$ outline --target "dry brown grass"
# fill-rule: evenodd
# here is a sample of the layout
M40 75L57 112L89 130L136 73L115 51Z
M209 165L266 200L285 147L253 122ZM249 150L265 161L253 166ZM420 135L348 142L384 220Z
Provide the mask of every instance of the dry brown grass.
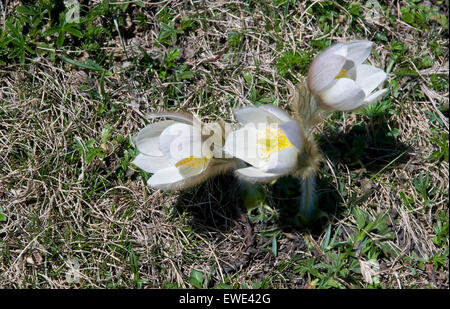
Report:
M242 213L238 181L229 175L216 178L187 192L167 193L150 189L145 184L144 174L130 165L123 171L120 159L136 153L131 139L146 123L146 114L167 109L189 111L211 121L221 118L232 119L232 108L251 104L251 88L257 89L260 97L269 98L283 108L288 108L290 89L306 68L282 78L277 72L277 59L287 50L315 53L316 49L310 42L327 38L333 42L361 38L374 39L380 31L390 39L403 41L408 47L405 59L431 54L429 43L434 38L444 51L429 69L417 70L419 74L399 77L392 73L406 62L394 63L389 79L398 82L398 95L390 94L393 112L384 116L388 127L392 125L399 131L391 148L385 151L371 141L374 122L365 114L337 116L316 128L317 135L323 135L321 146L330 149L338 147L335 138L342 140L357 125L363 123L368 133L369 145L367 157L354 164L335 161L326 154L320 178L330 182L321 191L335 191L339 210L329 215L333 233L340 227L338 239L345 240L358 230L351 209L358 206L374 217L386 213L393 237L387 240L373 232L367 235L374 246L390 246L396 253L379 257L381 282L386 288L423 287L448 288L448 256L444 266L435 267L428 259L422 263L417 259L443 254L445 247L439 247L433 241L438 211L444 211L448 220L448 162L427 159L440 148L432 140L436 131L446 133L448 146L448 117L443 125L430 121L429 111L437 116L437 109L448 103L448 39L436 28L432 32L418 31L401 20L400 11L405 2L399 1L388 9L396 22L391 22L384 16L372 21L352 16L344 6L336 4L335 8L339 14L330 26L332 30L324 35L318 26L319 18L306 10L322 2L296 2L288 12L270 2L252 7L240 1L167 2L146 3L145 8L134 8L149 17L146 27L136 27L131 38L126 40L126 49L133 59L142 59L142 50L156 59L168 51L156 43L161 26L155 17L165 6L177 13L174 22L179 23L183 17L195 16L201 27L179 36L177 43L182 55L181 63L186 63L198 73L187 82L182 83L176 98L167 94L175 84L153 72L130 66L120 39L109 42L104 48L115 52L113 75L105 77L105 91L109 94L111 111L97 112L103 101L91 93L101 93L99 74L43 58L34 59L26 66L9 64L0 69L0 206L7 220L0 223L0 287L8 288L164 287L168 282L189 288L189 275L194 268L201 271L209 278L207 288L225 282L239 285L265 282L266 286L277 288L303 288L311 285L308 275L300 275L294 271L299 262L313 257L324 263L330 260L320 247L326 232L325 220L312 228L285 226L276 214L277 196L268 197L264 221L252 221ZM385 69L389 66L392 54L388 44L377 44L369 61ZM436 190L427 204L414 188L414 182L420 174L429 173L431 188ZM422 95L418 92L423 86L430 87L430 74L446 74L447 89ZM96 147L103 149L104 158L87 159L87 152L78 147L76 139L85 145L92 138ZM80 281L73 283L66 279L71 258L79 263ZM238 48L229 49L227 39L230 32L239 32L244 36ZM334 277L344 287L365 287L360 274L354 274L354 282ZM277 256L273 256L270 231L278 231ZM102 145L102 129L112 126L112 137ZM279 29L265 29L267 22L280 22ZM254 82L249 86L242 73L250 73ZM411 206L405 205L400 193L412 199ZM274 13L267 17L265 5ZM92 8L100 1L88 1ZM370 9L362 5L363 16Z

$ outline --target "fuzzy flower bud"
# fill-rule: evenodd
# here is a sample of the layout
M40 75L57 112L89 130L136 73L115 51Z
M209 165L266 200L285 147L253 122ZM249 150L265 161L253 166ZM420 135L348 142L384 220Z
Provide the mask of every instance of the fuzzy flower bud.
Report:
M320 53L313 61L309 69L307 80L308 87L311 93L317 100L320 106L325 110L342 111L351 111L373 103L385 93L388 89L374 90L384 82L388 75L382 70L371 65L363 64L371 52L372 42L361 40L357 40L346 43L339 43L332 46Z

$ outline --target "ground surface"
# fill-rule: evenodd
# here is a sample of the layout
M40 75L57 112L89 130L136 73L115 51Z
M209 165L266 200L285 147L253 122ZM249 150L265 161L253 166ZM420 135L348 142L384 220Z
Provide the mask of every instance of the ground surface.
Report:
M448 288L449 265L448 80L448 1L416 1L208 1L81 1L80 19L71 20L61 1L3 1L0 5L0 286L22 288L135 288L173 287L295 288ZM367 38L375 43L369 61L390 74L385 86L390 89L381 102L357 114L337 113L313 131L325 158L318 177L319 208L327 215L309 225L294 225L289 219L299 190L295 180L286 178L258 189L246 203L257 207L244 211L242 192L249 189L229 174L185 192L167 193L150 189L144 184L150 175L130 164L137 152L132 138L147 124L146 114L162 110L194 112L206 121L233 119L232 108L253 104L273 104L288 109L291 87L305 74L314 55L333 42Z

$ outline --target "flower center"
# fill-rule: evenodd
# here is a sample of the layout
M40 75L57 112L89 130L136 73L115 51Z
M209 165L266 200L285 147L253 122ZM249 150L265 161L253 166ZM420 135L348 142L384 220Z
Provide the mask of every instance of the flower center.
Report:
M350 78L350 77L347 72L343 67L342 70L336 75L335 79L344 78Z
M292 146L292 144L282 130L279 128L268 127L265 131L262 130L258 132L258 152L261 157L268 158L272 153L277 152L285 148Z
M207 157L197 158L199 157L190 156L190 157L183 159L177 162L176 162L175 166L178 167L182 166L187 167L199 168L201 166L206 164L209 160L209 158Z

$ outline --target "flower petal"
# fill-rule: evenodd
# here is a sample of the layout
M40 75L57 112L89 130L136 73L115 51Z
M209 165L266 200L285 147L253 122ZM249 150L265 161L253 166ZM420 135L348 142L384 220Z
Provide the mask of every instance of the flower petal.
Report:
M270 157L269 162L264 172L279 174L284 174L288 173L293 170L293 169L297 164L298 155L298 151L295 147L291 147L285 148L277 152L273 153Z
M178 168L179 173L184 177L191 177L199 174L206 169L210 161L209 159L205 158L194 158L190 157L192 158L186 158L184 159L179 161L176 165Z
M382 70L371 65L363 64L356 67L356 83L360 86L367 96L369 96L371 92L381 84L387 78L387 74Z
M193 125L194 123L197 119L191 114L180 112L162 112L164 113L159 113L149 114L148 117L150 119L159 118L163 117L175 120L178 122L182 122L188 124Z
M163 154L159 148L159 137L164 130L171 125L175 124L177 122L170 120L161 121L154 123L148 125L139 132L135 139L136 145L140 153L152 156L162 156Z
M329 88L328 88L321 93L320 94L321 103L325 105L326 108L330 108L334 110L344 111L353 109L361 105L365 98L365 94L363 90L357 85L355 81L347 78L340 78L333 81Z
M268 123L281 123L282 121L276 116L272 113L267 110L255 107L242 107L244 108L235 109L234 114L238 122L244 125L251 123L255 124Z
M352 61L354 66L357 66L364 62L368 57L371 51L373 43L369 41L365 40L354 40L344 44L347 48L348 52L347 56L347 60Z
M346 61L347 53L347 48L345 44L338 44L334 45L320 53L313 61L309 68L307 80L309 89L313 94L317 94L327 87L335 78L339 73L343 67Z
M202 125L202 152L203 156L207 155L212 156L216 158L224 158L223 148L223 144L224 136L223 138L224 131L228 132L229 127L223 128L220 123L210 123ZM224 127L227 125L224 123Z
M161 169L167 168L174 165L166 158L164 157L158 157L148 156L144 154L138 154L134 160L131 162L135 165L141 169L145 171L150 173L154 173Z
M388 89L384 88L385 89L377 90L379 91L373 93L364 100L364 104L362 105L368 105L374 102L380 98L386 93Z
M353 61L347 60L344 65L344 69L346 72L346 73L350 79L355 80L356 78L356 68Z
M280 127L283 132L292 144L296 147L299 152L302 148L303 140L302 142L303 137L302 135L301 128L298 123L298 122L294 120L290 120L280 125Z
M148 179L147 184L152 187L158 189L164 188L169 185L172 184L176 184L176 183L184 180L185 179L176 167L170 167L168 168L162 169L157 172L151 177Z
M178 168L174 167L170 167L168 168L162 169L155 173L147 182L148 185L156 189L171 189L169 188L175 189L179 188L184 181L188 181L192 177L199 175L199 173L186 176L181 173Z
M254 125L250 124L242 128L232 132L227 136L223 150L228 154L232 156L240 159L254 166L258 167L262 167L267 164L267 160L259 156L258 151L258 131Z
M271 181L276 179L281 176L280 174L270 173L264 172L254 167L248 167L246 168L242 168L235 171L236 176L251 182L267 183Z
M201 132L190 125L182 123L176 123L166 128L161 134L159 138L159 146L162 153L167 157L175 160L176 161L192 156L198 157L202 157Z
M286 122L292 120L288 113L287 113L283 110L275 106L271 105L260 105L259 108L267 111L275 116L280 120L284 122Z

